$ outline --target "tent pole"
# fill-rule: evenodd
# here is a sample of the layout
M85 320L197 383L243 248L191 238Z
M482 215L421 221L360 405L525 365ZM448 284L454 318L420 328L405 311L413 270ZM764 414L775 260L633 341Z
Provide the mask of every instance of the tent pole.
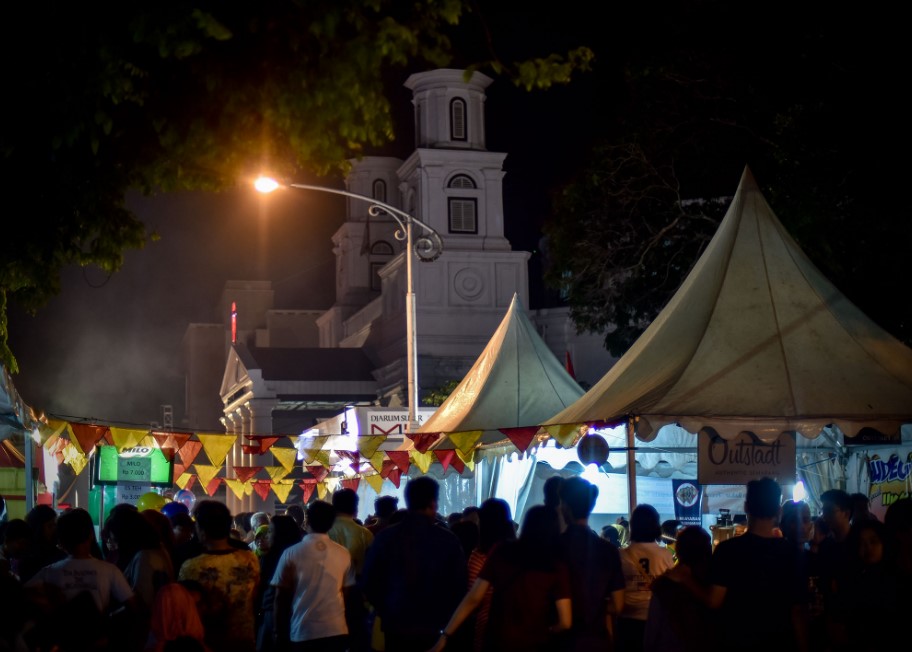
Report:
M637 504L636 475L635 444L635 438L637 418L630 415L627 421L626 427L627 443L627 469L628 491L628 499L629 515L631 515Z
M25 508L27 513L31 511L35 505L34 468L34 453L32 437L30 431L23 431L24 441L25 493Z

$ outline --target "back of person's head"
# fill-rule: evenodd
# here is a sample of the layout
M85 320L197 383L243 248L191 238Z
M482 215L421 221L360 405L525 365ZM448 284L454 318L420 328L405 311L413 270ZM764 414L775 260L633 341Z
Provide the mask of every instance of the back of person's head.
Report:
M710 535L704 528L694 525L682 527L677 533L675 550L678 562L694 568L704 570L708 567L712 553L712 540Z
M40 504L32 508L26 515L25 519L31 530L33 538L38 542L47 542L47 535L50 523L56 525L58 516L56 511L48 505ZM53 540L48 543L53 543Z
M476 506L472 505L473 506L466 506L461 513L463 519L471 520L471 521L480 526L479 516L480 508Z
M140 516L152 526L157 535L157 541L165 545L169 549L173 547L174 540L172 526L169 517L157 510L148 509L140 512Z
M316 500L307 507L307 522L309 530L314 533L325 534L331 529L336 517L336 508L330 503L320 500Z
M251 512L240 512L234 516L233 521L234 528L236 528L243 536L252 531L251 520L253 513Z
M398 508L398 498L394 496L380 496L375 499L374 506L375 515L379 518L388 519Z
M833 506L851 515L853 506L851 495L845 491L840 489L830 489L820 493L820 499L822 507Z
M556 558L556 553L560 532L560 523L558 513L554 508L543 505L535 505L526 511L519 534L519 552L522 557L521 562L526 565L541 566L550 566Z
M746 486L745 509L746 514L755 518L767 519L779 517L782 494L780 484L770 477L765 477L749 481Z
M287 507L285 514L293 519L300 529L305 525L306 516L305 511L302 505L298 504L292 504Z
M678 531L681 529L681 521L674 519L670 519L662 522L661 525L661 537L664 542L669 543L674 543L676 540Z
M232 516L229 509L225 504L215 500L202 500L195 505L193 513L198 529L209 541L227 539L229 538L232 525Z
M183 512L178 512L168 517L171 524L172 528L181 527L193 529L194 525L193 517L191 517L189 513Z
M561 486L564 480L560 475L554 475L548 478L547 478L543 485L544 505L554 508L558 508L560 504Z
M337 513L352 516L356 515L358 510L359 498L356 492L350 488L342 488L332 494L332 504L336 509Z
M67 552L71 553L84 543L93 541L95 534L93 522L88 512L82 508L74 508L61 515L57 520L57 531L60 544Z
M31 537L31 529L25 520L16 518L7 521L0 524L0 546L17 547L27 546Z
M573 520L587 519L594 508L598 495L598 487L580 476L575 476L563 480L559 487L559 499L569 513Z
M300 528L294 519L287 515L276 515L272 519L268 527L269 533L269 551L273 556L280 555L284 550L293 545L301 541L302 535Z
M127 567L137 551L158 548L161 544L160 535L150 521L145 518L141 512L134 510L112 510L106 521L103 529L106 543L112 538L117 547L117 564L122 570Z
M884 516L884 523L892 535L912 534L912 497L906 497L897 500L888 506Z
M620 547L620 538L619 531L615 524L609 524L602 527L601 534L602 538L606 539L614 545Z
M439 493L439 485L436 480L428 476L419 476L408 481L405 488L405 499L408 510L415 511L425 511L431 509L436 509Z
M516 533L509 504L505 500L498 498L488 498L481 505L479 509L479 541L478 546L481 552L487 553L498 543L507 540L512 540L516 538Z
M852 502L852 520L855 521L866 518L874 518L870 511L870 502L869 498L865 493L857 492L849 495Z
M477 546L479 541L479 526L473 521L466 519L460 519L451 526L451 531L456 535L460 542L466 559Z
M656 542L661 536L661 529L660 516L658 512L652 505L646 504L640 504L636 506L631 514L630 523L630 540L633 542Z

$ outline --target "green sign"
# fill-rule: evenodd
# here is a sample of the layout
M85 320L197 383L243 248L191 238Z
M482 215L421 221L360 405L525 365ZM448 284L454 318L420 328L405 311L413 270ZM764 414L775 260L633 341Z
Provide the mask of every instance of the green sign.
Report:
M103 485L115 485L119 483L131 483L156 486L171 486L173 482L173 465L166 458L159 448L139 446L124 450L119 456L115 446L101 446L96 450L95 461L95 483Z

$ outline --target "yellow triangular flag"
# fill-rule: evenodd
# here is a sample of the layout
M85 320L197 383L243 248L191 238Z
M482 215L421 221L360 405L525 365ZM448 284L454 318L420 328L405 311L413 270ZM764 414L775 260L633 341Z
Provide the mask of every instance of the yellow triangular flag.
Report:
M221 467L224 463L228 453L234 445L238 436L237 434L197 434L198 439L203 444L203 449L208 457L213 466Z
M64 462L70 465L74 472L78 476L82 472L87 464L87 458L77 446L71 443L70 443L64 448L63 452Z
M122 452L126 449L134 448L149 434L149 430L130 429L111 427L109 429L116 448L118 453Z
M265 466L264 469L270 477L274 482L283 478L291 471L283 466Z
M188 483L193 476L193 474L184 471L176 481L175 484L181 488L181 489L185 489Z
M316 485L318 497L321 501L324 499L327 493L328 489L325 482L318 482Z
M382 468L385 455L384 451L377 451L369 458L368 462L378 473L382 471Z
M373 436L364 436L358 437L357 445L359 453L365 458L371 458L380 446L386 439L386 436L382 435L375 435Z
M54 420L50 420L48 424L39 423L38 428L40 445L47 446L51 440L59 436L68 425L66 421Z
M547 425L543 427L553 439L554 439L564 448L570 448L579 434L579 429L584 426L589 427L585 424L560 424L556 425Z
M234 479L225 478L224 481L238 499L242 499L245 493L245 488L244 484L240 480Z
M271 485L271 488L278 498L280 502L285 503L294 485L294 480L286 480L276 481L274 480Z
M254 490L254 486L255 480L249 480L244 483L244 495L249 496L253 494Z
M307 448L301 452L304 465L309 465L313 464L316 455L319 449L311 448Z
M457 449L456 452L457 456L465 465L470 471L474 471L475 461L475 454L474 450L464 453Z
M147 433L147 434L139 443L140 446L149 447L149 448L158 447L158 443L152 435L151 433Z
M315 453L314 457L314 461L328 469L332 466L329 459L330 451L320 450Z
M327 477L324 482L328 490L334 493L336 491L337 491L341 483L341 478L337 477Z
M482 435L484 431L480 430L469 431L448 433L447 436L453 443L458 451L465 453L467 453L473 449L475 444Z
M203 487L207 487L212 480L217 476L220 470L220 467L211 465L207 465L193 464L194 468L199 478L200 482Z
M420 469L423 473L427 473L428 469L435 459L433 454L431 452L421 453L417 449L413 449L409 451L409 453L412 460Z
M380 474L374 474L363 476L362 477L375 492L375 493L379 494L381 490L382 486L384 480Z
M66 421L56 420L49 420L49 424L53 429L55 434L59 436L65 434L66 434L70 442L72 442L76 439L70 423ZM51 440L53 438L49 438L46 442ZM76 445L78 450L78 442Z
M273 446L269 449L273 454L276 460L289 472L294 468L294 466L298 451L294 448L289 448Z
M292 447L297 448L297 443L300 436L298 435L289 435L288 438L292 445Z

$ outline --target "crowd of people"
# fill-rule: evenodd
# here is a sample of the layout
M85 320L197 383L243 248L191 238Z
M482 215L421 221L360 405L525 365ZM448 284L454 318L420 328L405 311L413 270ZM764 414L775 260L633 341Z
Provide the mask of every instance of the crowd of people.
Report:
M498 497L444 518L438 512L439 484L427 475L406 482L404 509L393 496L379 496L369 519L358 520L358 493L348 488L335 491L330 500L290 506L284 513L232 514L224 503L210 499L197 502L191 510L153 510L122 503L112 508L97 536L90 514L80 507L59 513L41 504L25 517L0 523L0 652L502 652L690 652L727 649L835 652L879 650L894 642L912 602L912 499L903 498L890 505L882 522L869 511L866 497L833 488L820 495L821 513L815 516L805 501L783 501L780 485L768 477L748 482L745 497L746 531L715 546L704 527L663 521L653 505L639 504L628 517L597 532L589 524L599 489L581 477L552 477L545 485L543 502L526 510L521 526L514 522L509 505Z

